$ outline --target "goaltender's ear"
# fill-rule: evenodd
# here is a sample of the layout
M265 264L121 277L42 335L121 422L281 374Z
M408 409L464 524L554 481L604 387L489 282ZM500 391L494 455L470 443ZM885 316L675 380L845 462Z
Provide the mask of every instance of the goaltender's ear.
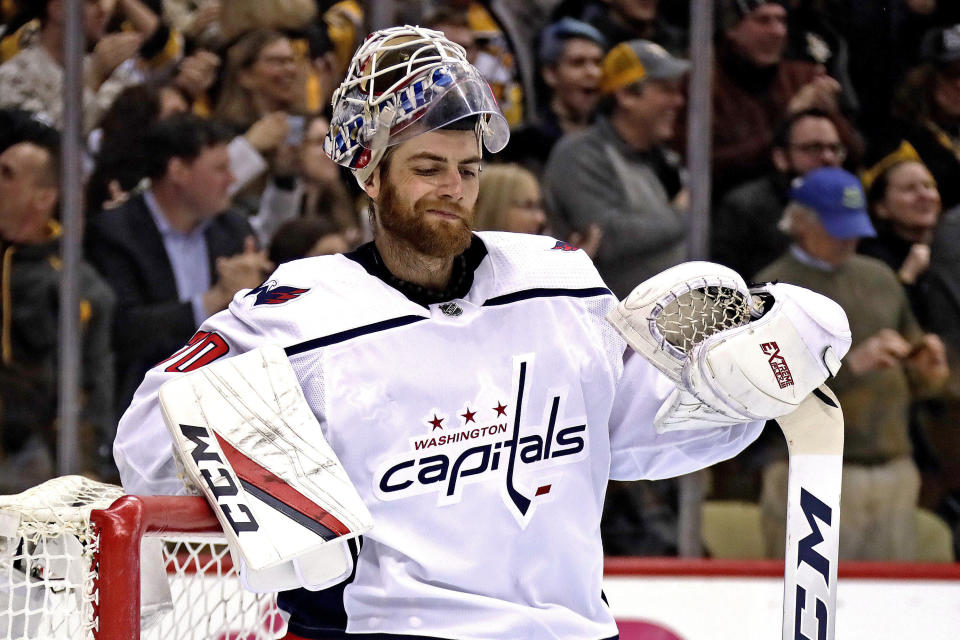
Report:
M376 199L380 193L381 187L381 168L378 166L372 173L363 186L363 188L367 195L372 199Z

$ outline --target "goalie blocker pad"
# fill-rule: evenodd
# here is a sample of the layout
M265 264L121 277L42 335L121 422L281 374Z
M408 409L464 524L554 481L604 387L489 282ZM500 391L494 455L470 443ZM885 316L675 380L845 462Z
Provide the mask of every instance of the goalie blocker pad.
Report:
M307 403L289 361L281 347L267 346L214 363L165 383L158 392L164 418L173 439L174 451L188 478L206 498L220 522L245 587L252 591L265 592L304 587L314 590L326 588L349 577L354 561L347 542L371 528L373 519L329 444Z

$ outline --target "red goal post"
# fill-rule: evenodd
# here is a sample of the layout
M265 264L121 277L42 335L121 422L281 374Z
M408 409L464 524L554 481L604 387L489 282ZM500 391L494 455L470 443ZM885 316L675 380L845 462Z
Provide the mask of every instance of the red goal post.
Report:
M121 488L67 475L13 496L0 496L0 639L131 640L168 638L206 640L266 640L283 637L285 626L275 605L275 594L256 594L243 590L226 547L219 524L203 498L188 496L125 496ZM141 597L141 567L152 565L151 578Z

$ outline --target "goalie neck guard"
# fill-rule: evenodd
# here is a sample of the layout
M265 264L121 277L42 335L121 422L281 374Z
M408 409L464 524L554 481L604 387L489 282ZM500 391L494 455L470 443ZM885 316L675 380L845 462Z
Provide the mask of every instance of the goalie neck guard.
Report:
M333 96L331 125L324 143L324 151L336 163L351 169L362 187L389 148L417 135L448 126L468 118L474 118L479 143L491 153L499 152L509 140L509 127L497 104L489 85L468 61L462 47L446 39L441 32L414 26L402 26L382 30L371 34L355 53L345 78Z

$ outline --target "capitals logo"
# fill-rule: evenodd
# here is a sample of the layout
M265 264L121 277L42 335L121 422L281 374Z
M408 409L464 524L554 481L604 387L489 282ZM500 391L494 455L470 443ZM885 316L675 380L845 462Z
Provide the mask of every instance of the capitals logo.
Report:
M576 251L580 248L568 242L562 241L557 241L554 247L552 247L552 250L558 250L566 252Z
M521 417L527 409L528 369L533 357L515 358L513 391L507 399L494 398L448 415L440 409L430 409L424 419L426 435L411 439L411 452L381 463L374 475L374 491L381 500L395 500L416 495L436 493L439 507L459 503L469 484L499 482L501 498L521 527L525 527L539 502L550 499L554 485L565 480L561 467L587 458L586 419L582 416L568 416L566 409L567 390L552 391L547 395L553 397L543 409L540 425L521 424Z
M298 298L310 290L291 286L278 286L277 281L271 280L264 283L258 287L248 292L244 297L255 296L254 306L263 305L273 305L282 304Z

